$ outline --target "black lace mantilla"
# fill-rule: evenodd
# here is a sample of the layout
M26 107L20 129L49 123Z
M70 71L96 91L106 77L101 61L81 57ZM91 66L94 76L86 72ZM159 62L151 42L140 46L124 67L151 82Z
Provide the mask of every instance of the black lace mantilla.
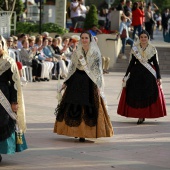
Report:
M77 70L72 76L67 83L67 88L61 102L57 107L55 111L57 121L61 122L64 120L67 125L71 127L76 127L80 125L83 119L85 123L85 124L91 127L95 126L97 122L98 115L99 101L99 97L97 87L86 74L84 71L81 71Z

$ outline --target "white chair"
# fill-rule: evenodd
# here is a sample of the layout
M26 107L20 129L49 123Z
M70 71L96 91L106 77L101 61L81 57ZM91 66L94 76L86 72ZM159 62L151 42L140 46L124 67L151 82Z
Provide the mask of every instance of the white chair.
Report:
M8 49L9 56L15 60L16 61L21 62L19 51L17 53L17 50L13 49ZM26 80L28 81L27 76L28 78L27 74L28 76L27 66L22 66L22 77Z

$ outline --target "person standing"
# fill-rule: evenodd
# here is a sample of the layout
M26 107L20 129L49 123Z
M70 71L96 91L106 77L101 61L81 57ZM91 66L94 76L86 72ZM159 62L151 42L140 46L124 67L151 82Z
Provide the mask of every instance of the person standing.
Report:
M86 19L81 15L85 12L83 12L84 8L85 7L81 4L82 3L77 0L73 0L75 1L71 2L70 8L71 12L71 16L70 16L72 21L72 25L74 29L75 27L77 22L79 21L83 21Z
M126 3L126 5L124 7L124 15L125 13L126 17L128 12L132 13L132 7L131 9L132 3L132 1L131 0L127 0Z
M67 77L62 86L61 92L65 88L65 92L62 98L60 103L56 109L56 121L54 127L54 133L75 137L79 137L79 142L85 142L85 138L111 137L113 134L112 124L111 124L106 108L105 103L102 97L103 78L102 73L102 65L101 54L99 49L92 35L88 32L83 32L80 36L80 41L77 48L73 53L71 60L71 64L69 68L69 72Z
M18 149L18 146L16 142L17 141L16 128L16 118L17 120L17 124L19 128L21 133L24 133L26 129L25 118L25 114L23 96L20 82L20 78L17 66L15 61L8 54L8 52L5 39L1 36L0 37L0 163L2 160L2 158L1 154L13 154L16 152L20 152L28 148L27 147L26 141L24 135L22 135L22 145L20 142L20 146Z
M119 31L122 43L122 57L120 58L125 59L127 58L125 54L125 48L126 44L129 44L132 48L133 44L133 38L132 40L129 36L129 28L131 24L132 23L130 18L129 18L124 15L121 16L121 21L123 22L121 22ZM123 37L123 31L127 32L126 33L125 35L127 35Z
M134 2L133 4L132 11L132 25L134 28L132 36L133 41L135 38L136 31L138 31L138 36L142 30L143 20L144 22L143 18L144 16L144 11L140 9L139 10L139 6L138 2Z
M170 18L170 13L168 8L166 8L164 13L162 15L162 26L163 34L163 38L165 38L165 34L168 28L168 21Z
M150 39L154 38L152 37L153 33L152 35L153 31L153 25L155 25L154 21L153 23L154 20L153 15L153 11L151 10L151 6L147 6L147 8L145 12L145 30L150 34L148 35L152 38Z
M123 82L126 83L126 87L123 88L120 100L118 106L117 113L122 116L135 118L139 118L137 124L142 124L145 120L145 118L157 118L161 117L166 116L166 108L165 101L163 93L161 86L161 78L159 66L158 61L158 54L156 48L152 46L149 40L149 35L144 29L139 35L139 41L135 43L131 51L131 59L124 78L123 77Z

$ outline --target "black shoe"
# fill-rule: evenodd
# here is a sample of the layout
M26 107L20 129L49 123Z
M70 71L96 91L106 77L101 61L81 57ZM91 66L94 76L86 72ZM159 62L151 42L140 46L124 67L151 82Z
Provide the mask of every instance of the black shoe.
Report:
M58 80L58 79L54 74L52 77L52 80Z
M139 118L137 123L138 125L143 123L145 120L145 118Z
M49 79L48 78L44 78L44 81L49 81Z
M2 156L0 154L0 163L2 160Z
M36 81L40 82L41 81L40 78L35 78Z
M45 81L45 78L40 78L40 81Z
M60 79L63 80L64 78L60 76Z
M32 82L36 82L36 78L35 80L33 77Z
M79 142L85 142L85 138L79 138Z

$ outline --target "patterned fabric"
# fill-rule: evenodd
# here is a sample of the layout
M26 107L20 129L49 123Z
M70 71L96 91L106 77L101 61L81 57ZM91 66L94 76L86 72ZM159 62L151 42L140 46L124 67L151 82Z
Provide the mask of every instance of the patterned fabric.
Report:
M13 73L12 78L12 79L14 82L14 87L17 92L18 107L17 116L18 123L23 132L25 132L26 128L25 111L23 95L21 87L20 78L18 70L16 63L6 52L3 56L0 57L0 76L6 71L10 68L12 73ZM4 46L4 50L8 51L7 50L6 43L3 37L1 35L1 41L3 41Z
M90 71L88 74L88 75L93 82L99 87L97 88L102 88L103 86L102 68L102 60L101 56L100 51L95 48L95 45L94 47L92 42L90 45L90 47L85 57L82 48L82 46L80 45L77 50L73 53L70 67L69 68L68 76L67 76L66 80L67 80L71 77L78 67L79 70L83 70L83 67L80 62L79 59L82 55L84 57L87 63L87 66Z

